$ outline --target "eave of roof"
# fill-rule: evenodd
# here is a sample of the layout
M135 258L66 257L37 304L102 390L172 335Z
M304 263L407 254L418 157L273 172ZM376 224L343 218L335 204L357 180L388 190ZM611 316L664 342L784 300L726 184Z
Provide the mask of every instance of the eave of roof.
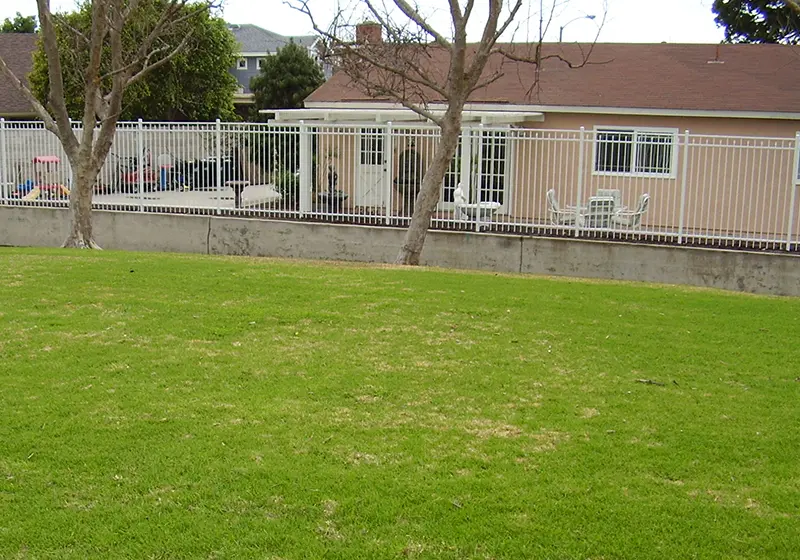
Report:
M465 110L498 112L505 111L514 113L537 112L542 114L553 113L600 114L615 115L658 116L683 117L738 118L780 120L800 120L800 113L788 112L770 112L721 110L717 111L681 109L662 109L627 107L554 106L546 105L530 105L491 103L469 103L465 105ZM383 101L308 102L304 104L308 109L323 110L337 109L342 110L354 110L378 112L403 107L399 104ZM440 111L446 110L446 105L438 103L429 104L430 109Z

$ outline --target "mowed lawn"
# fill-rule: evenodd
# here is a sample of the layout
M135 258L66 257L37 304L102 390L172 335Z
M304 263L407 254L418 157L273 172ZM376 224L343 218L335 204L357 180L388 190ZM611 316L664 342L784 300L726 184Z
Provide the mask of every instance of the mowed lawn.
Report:
M0 249L0 558L527 558L578 559L797 558L800 554L800 301L684 288L417 269L181 255Z

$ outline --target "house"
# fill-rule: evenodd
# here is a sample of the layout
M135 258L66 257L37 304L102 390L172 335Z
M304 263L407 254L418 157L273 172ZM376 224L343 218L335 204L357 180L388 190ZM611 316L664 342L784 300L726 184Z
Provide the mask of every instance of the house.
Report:
M250 80L259 73L263 59L276 53L278 49L292 42L308 49L309 53L315 60L319 60L316 49L318 41L318 37L312 35L292 37L283 36L252 24L229 24L228 27L238 42L240 49L235 67L231 68L230 72L235 76L239 84L239 90L235 98L236 104L249 105L254 102L254 97L250 89Z
M25 83L27 82L27 75L31 72L33 64L33 54L36 50L37 34L17 33L0 33L0 55L17 77ZM24 97L4 74L0 73L0 118L11 119L30 119L37 118L33 108Z
M645 193L651 198L645 224L654 232L691 231L723 236L734 230L758 237L761 233L797 235L800 207L798 162L800 121L800 60L795 47L779 45L643 44L544 44L541 67L493 56L484 75L499 77L471 94L463 116L466 132L444 182L439 210L453 210L455 186L463 182L469 199L499 203L499 218L515 224L541 223L549 213L545 194L552 188L562 202L584 206L589 195L610 190L620 194L623 205L634 208ZM315 143L337 159L339 181L356 206L387 207L403 161L412 140L423 160L431 158L436 135L420 117L389 98L375 98L366 94L340 71L307 98L304 109L278 112L275 122L315 124L319 137ZM426 54L432 69L445 77L448 60L446 50ZM447 108L441 96L428 90L427 108L435 112ZM588 65L573 69L552 54L574 62L591 49ZM530 45L509 46L524 52Z

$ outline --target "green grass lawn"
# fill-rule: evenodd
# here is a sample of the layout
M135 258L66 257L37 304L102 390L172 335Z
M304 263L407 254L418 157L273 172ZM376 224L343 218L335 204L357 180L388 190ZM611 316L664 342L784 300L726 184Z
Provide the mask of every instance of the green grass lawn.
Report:
M462 272L181 255L0 249L0 558L535 558L576 559L799 558L800 546L800 300L638 284L561 280Z

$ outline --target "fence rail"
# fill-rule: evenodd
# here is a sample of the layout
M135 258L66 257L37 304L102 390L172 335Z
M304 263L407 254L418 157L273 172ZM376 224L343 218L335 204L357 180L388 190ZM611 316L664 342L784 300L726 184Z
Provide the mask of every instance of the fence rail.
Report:
M606 239L794 251L800 246L799 184L800 132L796 138L743 137L698 135L670 129L548 130L504 127L466 126L442 185L439 204L431 224L433 228ZM220 123L139 123L119 123L112 150L98 177L93 198L94 208L123 211L213 214L402 226L409 222L422 177L438 143L440 131L434 126L400 123L350 124L307 121L291 124ZM63 206L73 183L69 163L57 139L37 122L0 122L0 205Z

